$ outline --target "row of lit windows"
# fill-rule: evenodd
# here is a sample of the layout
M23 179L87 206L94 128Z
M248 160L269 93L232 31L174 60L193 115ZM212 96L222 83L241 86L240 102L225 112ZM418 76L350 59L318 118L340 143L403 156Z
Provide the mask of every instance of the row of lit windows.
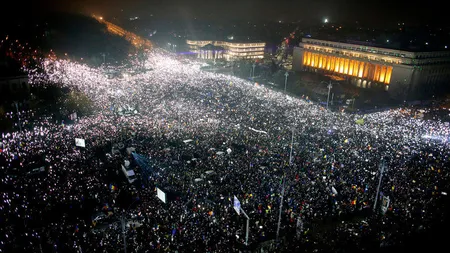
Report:
M388 62L391 63L400 64L403 62L399 59L391 58L385 58L387 57L381 58L374 55L369 55L364 53L352 52L347 51L337 50L330 48L317 47L315 46L304 45L304 48L316 51L347 56L352 57L366 59L376 61Z
M224 54L233 55L240 56L255 55L262 55L265 53L263 52L255 52L241 53L231 52L227 52Z
M189 45L196 46L194 45L200 46L204 46L210 44L214 45L215 46L223 46L235 48L241 48L260 47L265 47L265 43L237 43L221 41L192 41L188 40L185 42Z
M194 52L205 52L209 51L218 52L227 52L238 53L255 52L260 53L264 53L264 48L253 48L249 49L238 49L220 50L215 50L201 49L191 50Z
M338 57L319 54L305 51L303 55L303 65L315 68L322 69L333 72L366 79L369 80L389 84L391 77L393 68L390 66L381 65Z
M264 47L260 47L244 48L232 48L224 47L225 52L226 51L237 52L262 52L266 49ZM198 51L202 51L207 50L209 49L202 49L202 47L194 46L190 46L190 50L194 52ZM214 50L212 51L216 51L218 50ZM218 51L220 51L219 49Z
M254 47L256 48L229 48L229 51L234 52L243 52L258 51L264 51L265 48L264 47L260 48Z

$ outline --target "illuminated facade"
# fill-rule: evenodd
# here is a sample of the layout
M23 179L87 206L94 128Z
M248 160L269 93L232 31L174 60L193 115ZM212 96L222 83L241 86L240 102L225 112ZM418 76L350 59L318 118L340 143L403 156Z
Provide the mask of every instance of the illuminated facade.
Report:
M188 44L190 51L196 54L198 58L207 59L211 59L218 58L223 58L227 60L242 59L261 59L264 57L265 43L241 43L237 42L217 41L208 41L200 40L202 41L187 40L186 43ZM208 46L209 44L215 47L219 47L223 48L223 51L219 53L213 52L214 53L205 52L204 48Z
M293 67L294 71L309 71L342 77L358 87L365 88L379 87L393 94L400 95L406 97L405 93L410 93L419 92L424 87L430 91L438 85L446 83L450 81L450 52L446 51L440 52L413 52L365 46L361 45L304 38L298 47L294 48Z

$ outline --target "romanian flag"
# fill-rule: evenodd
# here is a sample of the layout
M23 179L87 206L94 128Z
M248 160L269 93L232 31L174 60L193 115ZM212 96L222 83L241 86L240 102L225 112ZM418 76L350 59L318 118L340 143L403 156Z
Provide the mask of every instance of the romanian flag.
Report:
M110 188L112 192L113 191L117 190L117 187L112 184L110 184Z
M351 204L352 205L356 205L356 199L352 201Z

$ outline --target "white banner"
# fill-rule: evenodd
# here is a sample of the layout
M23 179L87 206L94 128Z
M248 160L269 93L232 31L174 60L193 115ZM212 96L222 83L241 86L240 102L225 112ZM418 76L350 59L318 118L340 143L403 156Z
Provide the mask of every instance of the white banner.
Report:
M75 138L75 145L78 147L85 147L85 140L80 138Z
M158 188L156 188L157 190L157 196L162 202L166 203L166 195L163 191Z
M249 130L251 130L255 132L266 134L269 134L265 131L259 130L249 127Z

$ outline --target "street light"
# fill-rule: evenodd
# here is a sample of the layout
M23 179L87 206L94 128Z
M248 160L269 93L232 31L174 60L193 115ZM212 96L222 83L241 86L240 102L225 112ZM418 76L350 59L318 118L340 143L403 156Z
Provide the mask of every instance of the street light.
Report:
M16 100L14 103L16 109L18 121L19 129L20 132L22 132L22 129L21 125L20 116L18 108L18 103Z
M123 239L124 253L127 253L126 234L126 223L125 216L128 212L131 207L138 199L135 199L126 210L122 215L121 219L122 231Z
M252 78L253 81L254 79L254 74L256 65L254 62L252 66L253 67Z
M330 81L327 87L328 89L327 104L326 108L328 111L329 103L330 93L332 88L332 84L331 81ZM324 83L326 82L321 82Z
M380 165L380 170L379 183L378 185L376 194L374 202L373 210L374 212L376 211L376 207L379 194L380 188L382 181L383 174L385 170L385 162L383 158L382 159Z
M281 218L283 203L285 191L285 183L286 179L284 174L283 176L283 180L282 191L281 195L279 213L278 222L276 234L276 240L277 242L279 238L279 234L281 223ZM294 132L294 127L292 127L292 132L291 143L289 161L289 166L293 165L292 164L292 154L293 150Z
M285 84L284 91L286 94L287 82L287 81L289 74L286 70L285 75Z
M248 216L242 208L241 207L241 212L243 213L247 220L246 223L246 230L245 245L248 246L249 229L249 222L250 220Z

